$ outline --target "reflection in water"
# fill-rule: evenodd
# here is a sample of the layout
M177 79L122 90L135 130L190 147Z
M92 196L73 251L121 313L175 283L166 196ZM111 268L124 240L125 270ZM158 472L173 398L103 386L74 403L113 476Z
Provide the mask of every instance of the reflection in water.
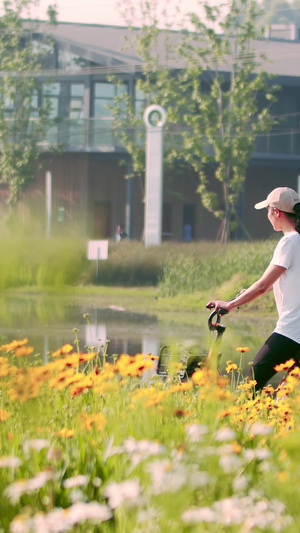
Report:
M93 347L102 350L108 342L107 354L111 358L122 353L133 355L137 353L150 353L158 356L160 346L165 343L180 343L190 339L193 343L203 342L203 337L207 335L206 324L203 320L202 329L195 326L180 326L170 323L164 324L160 322L153 316L123 311L115 308L98 309L94 308L87 309L81 305L72 305L64 303L63 298L46 297L42 299L31 296L27 298L9 297L2 299L0 306L0 334L5 342L17 339L28 338L28 342L42 358L45 363L48 359L49 352L53 351L66 343L74 344L77 337L81 351L88 347ZM88 319L83 317L88 313Z
M122 353L133 355L137 353L150 353L157 356L161 346L165 344L180 345L192 345L197 347L199 354L207 353L209 346L207 323L207 311L199 312L199 325L185 323L160 322L156 317L123 311L118 308L92 308L88 309L82 305L66 303L63 298L48 296L43 298L32 295L25 297L2 297L0 301L0 334L5 342L9 342L14 339L28 338L28 344L34 347L35 353L40 355L45 363L48 359L49 353L57 349L65 343L73 344L78 336L80 349L84 350L88 346L102 349L109 340L107 354L111 358ZM243 362L243 368L248 368L248 364L253 358L259 347L272 329L274 322L274 317L256 318L242 314L233 314L226 318L227 331L222 340L221 347L224 366L227 360L236 360L238 357L235 346L249 346L250 350ZM88 319L83 318L88 313Z

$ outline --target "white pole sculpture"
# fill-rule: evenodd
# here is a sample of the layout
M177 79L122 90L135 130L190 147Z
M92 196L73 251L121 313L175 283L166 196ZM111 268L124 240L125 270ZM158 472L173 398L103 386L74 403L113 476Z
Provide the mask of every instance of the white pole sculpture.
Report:
M144 120L146 127L146 166L145 189L145 206L144 229L144 238L145 246L161 244L162 228L162 192L163 188L162 184L163 172L163 132L162 130L166 120L166 112L163 107L156 105L151 105L144 111Z
M51 230L52 208L52 175L50 171L46 171L45 190L46 212L46 239L50 238L51 234Z

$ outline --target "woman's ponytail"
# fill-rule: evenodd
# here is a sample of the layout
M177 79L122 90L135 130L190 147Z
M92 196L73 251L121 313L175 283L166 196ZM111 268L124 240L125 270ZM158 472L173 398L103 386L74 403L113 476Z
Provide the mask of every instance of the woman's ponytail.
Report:
M295 203L293 210L294 208L295 214L295 229L299 234L300 232L300 202L296 204Z

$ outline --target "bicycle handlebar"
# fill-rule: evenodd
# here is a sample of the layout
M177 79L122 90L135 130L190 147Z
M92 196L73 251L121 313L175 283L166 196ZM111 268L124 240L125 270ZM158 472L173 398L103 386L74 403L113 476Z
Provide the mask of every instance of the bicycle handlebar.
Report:
M223 334L226 328L227 327L220 323L221 317L229 313L229 311L228 310L223 308L219 308L217 312L215 309L215 305L213 304L207 304L206 307L208 309L213 310L210 314L208 320L208 327L210 331L217 331L218 335L219 336ZM239 293L234 297L229 300L230 301L234 300L242 293ZM214 317L216 317L216 321L213 321ZM239 309L239 307L236 308Z
M218 316L223 316L229 313L229 311L223 308L219 308L219 310L214 312L216 313L214 314L220 315ZM215 306L212 304L210 305L206 305L206 308L210 309L214 309Z
M213 310L210 314L208 320L208 327L210 331L217 331L218 335L218 336L224 333L224 332L226 328L227 327L220 323L221 318L221 314L215 310L214 309L214 306L207 306L205 307L212 308ZM223 315L228 313L228 311L224 309L221 310L224 311ZM213 321L214 317L216 317L216 321Z

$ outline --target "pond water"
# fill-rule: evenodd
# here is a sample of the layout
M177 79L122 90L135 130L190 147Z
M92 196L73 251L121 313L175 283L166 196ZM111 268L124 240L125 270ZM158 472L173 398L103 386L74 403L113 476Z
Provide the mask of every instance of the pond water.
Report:
M28 338L28 344L34 347L36 353L41 354L43 360L47 361L49 352L53 351L66 343L74 344L75 338L78 337L80 349L84 350L86 346L99 348L108 342L107 352L109 356L118 355L122 353L133 355L137 353L150 353L157 355L162 344L169 343L199 342L206 335L205 324L198 323L200 327L175 324L171 322L165 323L160 322L155 316L128 312L119 307L97 308L67 303L61 298L45 298L41 299L32 297L27 298L9 297L0 300L0 334L4 343L16 339Z
M41 297L30 295L26 297L2 297L0 304L0 327L1 343L9 342L14 339L28 338L28 344L34 347L34 353L39 354L44 362L49 361L49 353L66 343L73 344L77 336L80 348L83 352L86 347L94 347L103 351L103 347L108 343L107 353L109 357L123 353L133 355L137 353L150 353L157 356L162 346L171 344L183 348L193 346L196 352L202 355L208 352L210 344L214 339L210 337L207 325L208 314L206 310L199 311L199 320L187 321L183 323L169 321L160 321L154 316L129 312L117 307L100 308L68 303L61 297ZM229 359L238 361L239 356L235 350L235 346L250 346L249 354L244 354L242 367L246 369L262 342L271 331L274 324L274 317L259 318L230 314L230 319L226 316L226 326L230 326L223 337L220 350L223 356L223 368Z

